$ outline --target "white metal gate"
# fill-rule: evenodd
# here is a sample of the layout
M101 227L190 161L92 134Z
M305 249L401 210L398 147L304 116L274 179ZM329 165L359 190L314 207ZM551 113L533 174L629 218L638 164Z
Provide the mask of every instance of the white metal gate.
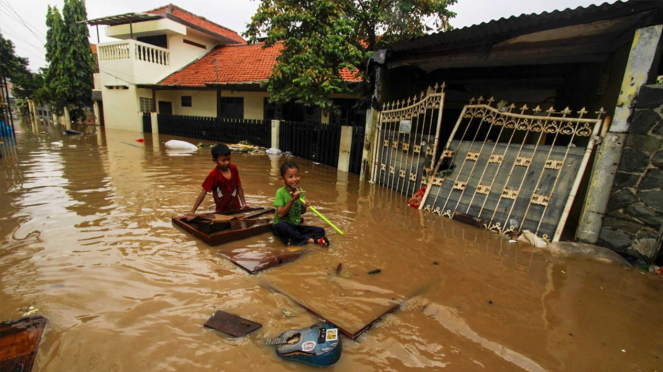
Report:
M547 240L559 240L602 123L603 108L599 111L596 119L584 118L588 112L584 108L578 112L578 117L572 118L570 108L557 113L552 107L544 112L539 106L527 113L530 109L525 105L517 113L512 113L516 105L492 107L494 100L490 98L485 105L481 97L465 106L428 183L428 189L420 208L451 218L463 216L477 218L484 228L504 234L527 229ZM452 165L445 174L439 170L443 163Z
M440 131L445 93L443 83L440 87L437 83L434 87L429 87L426 92L414 97L387 103L380 114L374 143L376 147L373 164L372 181L405 194L409 194L417 190L425 180L426 175L432 173Z

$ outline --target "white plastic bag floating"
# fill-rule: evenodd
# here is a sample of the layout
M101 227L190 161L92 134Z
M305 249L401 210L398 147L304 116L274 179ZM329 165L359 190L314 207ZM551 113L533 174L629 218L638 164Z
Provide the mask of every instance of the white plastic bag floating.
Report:
M519 242L527 243L532 245L538 248L545 248L548 243L534 234L530 231L525 229L518 239Z
M170 140L165 143L166 148L169 149L178 150L193 151L197 151L198 147L190 143L184 141L174 140Z
M266 151L267 154L275 155L279 155L283 152L279 149L275 148L271 148L267 150Z

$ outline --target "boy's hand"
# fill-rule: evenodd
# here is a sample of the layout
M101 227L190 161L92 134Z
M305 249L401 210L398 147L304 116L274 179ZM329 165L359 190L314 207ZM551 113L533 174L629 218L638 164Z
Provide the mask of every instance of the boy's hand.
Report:
M310 205L309 201L307 200L305 200L303 204L305 208L308 208Z
M303 191L298 190L295 192L291 192L292 198L292 199L297 200L299 199L302 192Z
M249 205L245 203L244 205L243 203L242 209L249 209L253 208Z

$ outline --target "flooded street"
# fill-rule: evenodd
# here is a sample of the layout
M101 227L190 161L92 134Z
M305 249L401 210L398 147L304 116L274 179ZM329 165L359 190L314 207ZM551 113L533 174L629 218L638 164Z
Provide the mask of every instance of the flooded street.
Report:
M144 145L136 141L142 134L101 129L84 136L63 136L59 127L47 127L43 135L23 127L14 148L4 145L0 176L0 238L0 321L21 317L31 305L49 319L36 360L34 371L297 371L318 369L278 359L272 347L260 346L260 339L314 324L317 320L292 299L355 331L393 307L401 305L355 341L343 337L343 356L329 371L399 371L422 370L475 371L663 371L663 278L613 264L557 258L547 253L432 214L406 207L407 197L359 180L358 176L294 157L302 172L301 184L311 204L347 234L339 235L312 214L305 215L306 223L326 227L332 247L316 248L297 260L252 276L223 257L223 250L282 247L270 233L213 249L172 224L170 218L189 212L206 176L214 166L208 148L188 157L166 152L163 143L175 137L146 134ZM271 160L265 155L233 154L250 205L270 207L280 183L278 169L284 158ZM244 338L231 338L202 326L217 308L261 323L264 327ZM199 211L213 210L212 196L208 196ZM294 317L283 317L282 307L294 312ZM342 274L336 275L337 264L343 263ZM367 275L378 268L382 273Z

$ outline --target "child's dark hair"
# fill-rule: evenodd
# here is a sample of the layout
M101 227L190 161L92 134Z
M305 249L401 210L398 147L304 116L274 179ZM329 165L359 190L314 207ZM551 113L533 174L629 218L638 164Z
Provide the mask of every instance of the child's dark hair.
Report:
M280 170L281 177L284 177L286 173L289 169L295 169L299 170L299 168L295 163L291 162L286 162L281 165Z
M218 157L223 156L227 156L231 154L230 150L226 145L222 144L217 144L217 145L213 147L211 151L212 157L216 160Z

